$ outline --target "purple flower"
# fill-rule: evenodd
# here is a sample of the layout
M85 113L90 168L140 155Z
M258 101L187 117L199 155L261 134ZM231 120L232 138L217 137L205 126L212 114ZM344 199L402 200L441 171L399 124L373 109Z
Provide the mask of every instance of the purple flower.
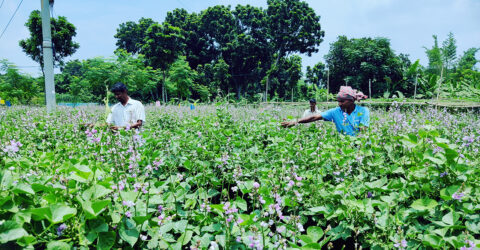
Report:
M156 208L158 209L158 213L160 213L161 214L163 210L163 206L161 205L160 205Z
M460 193L455 192L452 196L453 199L461 201L462 199L465 195L465 194L460 192Z
M124 206L131 207L135 206L135 203L131 201L122 201L122 205Z
M57 229L57 235L60 236L62 235L64 230L67 228L66 224L62 223Z
M19 147L23 146L24 145L19 142L14 141L16 140L11 140L10 143L10 145L7 145L3 150L4 152L9 153L17 153L19 151Z
M446 172L444 172L440 174L440 177L443 177L447 175L449 173Z
M253 185L254 188L258 189L260 186L260 184L258 182L254 182Z
M127 218L131 218L132 216L131 212L129 211L128 210L125 214L125 215Z
M394 245L395 248L401 249L405 249L407 247L407 243L409 243L404 239L403 239L399 242L394 241L397 242Z
M367 198L372 198L373 197L373 193L369 191L367 194Z

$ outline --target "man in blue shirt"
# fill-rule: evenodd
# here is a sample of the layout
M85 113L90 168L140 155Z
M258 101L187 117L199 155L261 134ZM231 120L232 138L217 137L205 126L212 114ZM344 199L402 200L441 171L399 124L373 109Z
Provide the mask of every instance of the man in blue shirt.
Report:
M331 109L321 113L321 114L303 118L297 121L287 122L283 122L280 124L284 127L290 127L300 123L310 123L319 120L332 121L334 122L338 132L349 135L354 136L363 129L369 126L369 108L359 106L355 104L355 101L368 98L361 92L359 92L347 86L342 86L337 96L337 99L339 107Z

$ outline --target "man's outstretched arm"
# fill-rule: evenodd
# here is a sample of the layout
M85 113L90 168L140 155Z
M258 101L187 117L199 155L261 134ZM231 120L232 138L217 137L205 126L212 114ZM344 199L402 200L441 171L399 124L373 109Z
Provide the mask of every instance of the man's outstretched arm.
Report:
M314 115L300 119L296 121L286 122L282 122L281 125L283 127L289 127L294 126L299 123L308 123L320 120L321 120L324 118L320 115Z

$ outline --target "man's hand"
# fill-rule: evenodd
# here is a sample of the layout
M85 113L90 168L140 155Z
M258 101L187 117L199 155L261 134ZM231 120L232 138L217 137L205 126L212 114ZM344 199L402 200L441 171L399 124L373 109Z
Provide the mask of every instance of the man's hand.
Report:
M118 131L119 127L117 126L111 126L110 129L116 131Z
M296 121L290 121L292 122L284 121L286 122L282 122L281 125L281 126L286 128L289 127L295 126L297 123Z

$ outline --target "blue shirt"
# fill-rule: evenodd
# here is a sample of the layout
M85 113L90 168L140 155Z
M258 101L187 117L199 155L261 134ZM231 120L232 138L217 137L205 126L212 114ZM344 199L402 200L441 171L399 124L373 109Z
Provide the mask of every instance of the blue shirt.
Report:
M322 118L327 121L333 121L335 124L338 132L347 134L348 135L355 136L359 130L360 125L369 127L369 108L363 107L356 105L354 111L349 115L345 112L342 111L340 107L334 108L326 111L321 114Z

